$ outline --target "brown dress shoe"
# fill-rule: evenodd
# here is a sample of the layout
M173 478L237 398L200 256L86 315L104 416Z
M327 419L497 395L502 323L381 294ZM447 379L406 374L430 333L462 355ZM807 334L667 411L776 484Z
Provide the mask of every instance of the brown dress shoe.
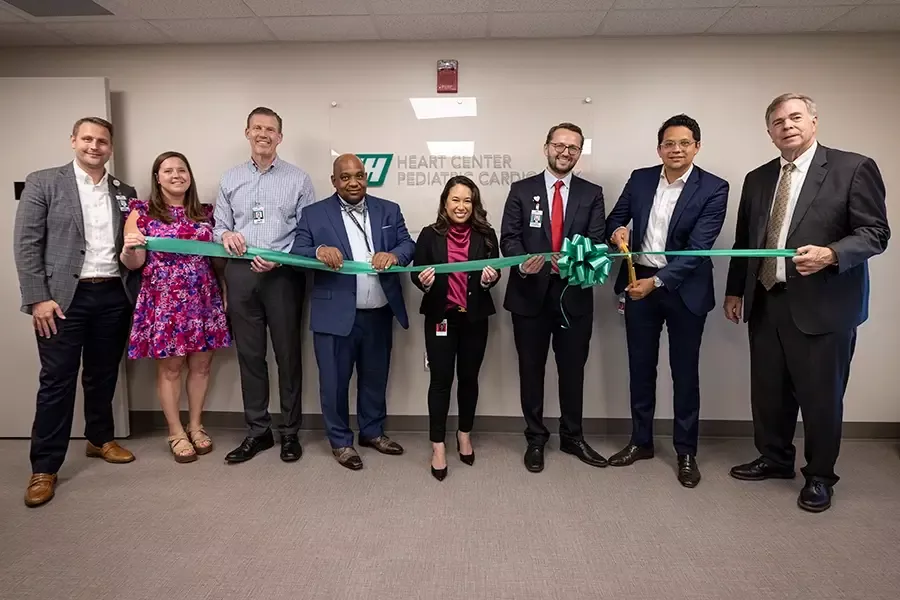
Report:
M392 455L398 455L403 454L404 450L402 446L385 435L383 435L370 439L359 436L359 442L360 446L373 448L383 454Z
M102 458L107 462L115 464L129 463L135 460L135 456L128 450L118 445L115 441L105 443L102 447L98 447L87 441L86 454L87 457L97 457Z
M363 468L363 463L356 450L352 447L342 447L340 448L334 448L332 452L337 461L343 466L351 470L359 470Z
M29 507L36 507L44 504L48 502L54 497L57 480L57 474L36 473L31 476L25 495L25 504Z

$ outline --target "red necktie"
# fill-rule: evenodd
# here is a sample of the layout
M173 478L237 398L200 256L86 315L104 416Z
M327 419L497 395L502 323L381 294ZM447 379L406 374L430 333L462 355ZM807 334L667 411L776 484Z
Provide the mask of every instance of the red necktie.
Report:
M551 241L553 253L560 252L562 246L564 226L563 203L562 195L560 190L563 185L563 180L557 180L554 185L555 188L551 213L551 226L552 236Z

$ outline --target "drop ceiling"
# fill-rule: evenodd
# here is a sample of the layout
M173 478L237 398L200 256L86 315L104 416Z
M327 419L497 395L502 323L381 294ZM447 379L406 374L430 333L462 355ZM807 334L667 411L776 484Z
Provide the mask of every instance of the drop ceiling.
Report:
M432 40L569 38L599 36L690 35L735 35L852 32L900 32L900 0L0 0L0 46L38 46L306 42L377 40Z

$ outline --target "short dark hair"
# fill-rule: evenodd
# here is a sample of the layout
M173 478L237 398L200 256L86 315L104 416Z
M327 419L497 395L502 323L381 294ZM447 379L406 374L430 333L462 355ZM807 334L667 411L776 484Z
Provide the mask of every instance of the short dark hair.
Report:
M77 137L78 132L82 124L87 123L93 124L107 129L110 137L110 142L113 142L114 132L113 125L108 121L99 117L85 117L77 120L74 125L72 131L72 137Z
M282 119L276 112L269 108L260 106L252 110L249 114L247 118L247 127L249 130L251 118L255 115L263 115L273 117L277 120L278 126L278 132L282 133L283 123Z
M550 143L555 132L560 129L568 130L577 133L581 138L581 145L584 146L584 136L581 128L574 124L569 122L562 122L550 128L546 138L545 145Z
M664 135L667 129L673 127L686 127L692 132L695 142L701 142L701 131L699 125L696 120L684 114L679 114L667 119L658 130L658 145L662 144Z

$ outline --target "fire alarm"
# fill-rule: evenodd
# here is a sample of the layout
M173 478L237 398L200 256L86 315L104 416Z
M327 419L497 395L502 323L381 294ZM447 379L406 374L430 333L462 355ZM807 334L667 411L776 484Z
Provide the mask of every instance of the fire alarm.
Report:
M458 61L451 59L443 59L437 61L437 93L458 93Z

